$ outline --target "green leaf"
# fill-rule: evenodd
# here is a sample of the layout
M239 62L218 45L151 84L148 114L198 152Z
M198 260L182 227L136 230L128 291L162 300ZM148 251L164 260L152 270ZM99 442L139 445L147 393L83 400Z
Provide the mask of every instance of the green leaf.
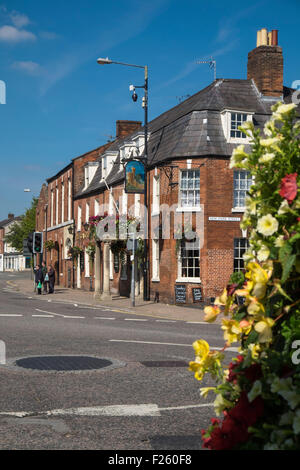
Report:
M246 340L244 344L245 347L249 346L249 344L254 343L256 343L259 335L254 329L249 335Z
M290 242L287 242L280 248L279 253L279 259L282 264L285 262L286 257L290 255L292 251L292 246L288 243Z
M293 237L292 236L289 240L289 243L293 243L298 239L300 239L300 233L295 234Z
M282 284L283 283L287 280L290 272L292 268L295 263L296 259L296 254L292 254L294 255L289 255L286 259L282 264L283 268L281 280Z

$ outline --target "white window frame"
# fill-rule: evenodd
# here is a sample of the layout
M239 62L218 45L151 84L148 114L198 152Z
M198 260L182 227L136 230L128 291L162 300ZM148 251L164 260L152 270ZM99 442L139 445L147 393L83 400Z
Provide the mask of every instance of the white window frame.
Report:
M226 109L221 112L221 118L223 130L225 138L228 143L242 143L246 144L249 143L249 137L245 135L243 136L245 137L231 137L231 115L234 114L242 114L247 116L247 117L246 121L253 122L253 118L254 112L241 110L231 109Z
M65 220L64 221L65 216L64 211L64 199L65 195L64 186L64 181L62 181L61 186L61 222L62 224Z
M87 248L85 248L84 255L85 271L85 277L90 277L90 270L89 255L87 251Z
M90 205L87 201L86 206L85 222L88 223L89 223L90 211Z
M82 210L81 206L78 205L77 222L77 231L81 231L82 221Z
M180 169L179 179L178 202L178 207L176 211L179 212L200 212L201 210L200 197L200 169L198 168L182 168L184 169ZM195 171L199 172L199 188L182 188L182 173L185 172L190 173ZM199 205L182 205L182 196L181 192L184 191L198 191L199 189ZM196 198L197 197L194 197L194 202ZM188 178L187 181L189 180Z
M160 180L159 175L154 175L153 178L153 189L152 194L153 192L152 205L152 211L151 215L158 215L160 212Z
M159 265L160 258L160 254L159 239L152 239L152 277L151 281L154 282L159 282L160 280L160 269L159 271L160 263Z
M141 215L141 209L140 194L136 193L135 195L134 202L134 217L139 218Z
M178 275L176 281L176 282L189 283L201 283L201 276L197 277L184 277L182 274L182 268L183 270L182 262L181 251L182 247L180 246L178 253L177 265L178 267ZM199 250L198 248L199 254L199 274L200 272L200 240L198 240L199 246ZM190 243L192 242L186 241L184 242L186 243ZM194 266L193 269L197 269Z
M249 245L249 240L245 237L235 237L234 239L234 243L233 264L233 270L234 272L238 272L244 269L245 265L243 257L243 254L249 249L250 243ZM239 265L242 263L242 267L236 268L235 267L235 263L236 259ZM245 247L241 247L241 240L245 241ZM235 256L236 252L237 249L238 253L238 256ZM236 243L237 240L240 243Z
M55 216L56 224L57 226L59 222L57 221L59 220L58 213L58 200L59 192L58 185L56 185L56 209Z
M99 201L98 199L95 199L94 208L94 216L100 215L99 214L100 210L100 206Z
M128 208L128 195L125 191L125 189L123 189L122 200L122 213L123 215L127 214Z
M110 280L113 280L114 264L114 258L113 253L110 248L109 253L109 274Z
M51 190L51 218L50 222L51 228L54 224L54 191L52 187Z
M72 179L68 178L68 220L71 220L71 216L72 202L71 185L71 180Z
M245 191L245 197L246 199L247 191L249 190L248 186L248 182L245 188L240 188L240 184L238 185L239 187L235 188L236 181L235 176L237 174L239 175L238 180L239 184L242 179L240 178L240 174L243 173L248 174L248 178L245 178L245 181L249 182L251 179L251 184L249 187L253 184L253 178L250 173L249 171L241 169L234 169L233 178L233 205L232 212L244 212L245 210L245 204L243 205L235 205L235 193L238 192ZM238 197L238 201L242 198Z

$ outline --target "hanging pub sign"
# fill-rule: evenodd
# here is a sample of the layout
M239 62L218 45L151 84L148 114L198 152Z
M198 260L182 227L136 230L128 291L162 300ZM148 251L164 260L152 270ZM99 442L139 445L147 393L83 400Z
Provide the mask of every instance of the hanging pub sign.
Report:
M125 193L136 193L143 194L145 187L145 169L144 165L141 161L135 160L131 160L126 164L125 169Z

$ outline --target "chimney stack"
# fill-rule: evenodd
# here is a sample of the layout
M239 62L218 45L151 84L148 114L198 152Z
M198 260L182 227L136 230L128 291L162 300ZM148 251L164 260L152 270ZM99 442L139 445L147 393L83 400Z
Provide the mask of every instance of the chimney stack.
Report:
M8 219L14 219L14 214L10 213L8 215Z
M278 46L278 30L273 30L268 32L266 28L263 28L257 32L257 47L251 51L248 55L247 78L255 81L256 85L261 93L266 96L273 96L280 97L283 93L283 63L282 48Z
M117 120L116 123L116 137L125 137L130 134L140 129L142 124L141 121L118 120Z

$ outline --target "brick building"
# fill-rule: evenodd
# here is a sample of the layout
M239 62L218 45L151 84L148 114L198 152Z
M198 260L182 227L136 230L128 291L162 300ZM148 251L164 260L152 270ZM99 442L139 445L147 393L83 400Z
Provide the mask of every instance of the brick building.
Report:
M229 168L230 157L236 145L245 144L245 151L250 151L249 139L239 131L238 126L248 120L261 130L271 114L271 106L278 101L290 102L293 90L283 86L283 65L282 50L277 43L277 32L258 31L257 46L248 55L247 79L217 79L212 84L151 121L148 126L148 159L147 170L149 238L147 242L149 262L148 266L149 290L150 298L170 303L180 302L193 303L199 293L202 300L207 301L219 294L233 271L243 269L243 254L247 246L247 232L240 229L240 224L244 210L246 193L252 183L251 175L243 170L233 170ZM48 180L48 188L57 193L57 183L67 171L72 171L75 179L72 216L75 221L74 244L78 249L74 270L74 287L95 290L96 295L104 297L114 294L130 295L130 262L127 254L121 256L113 249L113 245L102 239L90 243L90 217L105 213L129 214L139 220L143 220L143 194L126 194L124 187L124 163L133 156L144 154L144 134L142 129L128 123L127 132L118 131L116 140L108 145L82 157L79 164L76 159L59 174ZM180 236L184 219L188 216L191 230L198 230L192 244L188 236ZM142 271L137 265L136 294L143 293ZM89 250L91 245L95 245L93 256Z

